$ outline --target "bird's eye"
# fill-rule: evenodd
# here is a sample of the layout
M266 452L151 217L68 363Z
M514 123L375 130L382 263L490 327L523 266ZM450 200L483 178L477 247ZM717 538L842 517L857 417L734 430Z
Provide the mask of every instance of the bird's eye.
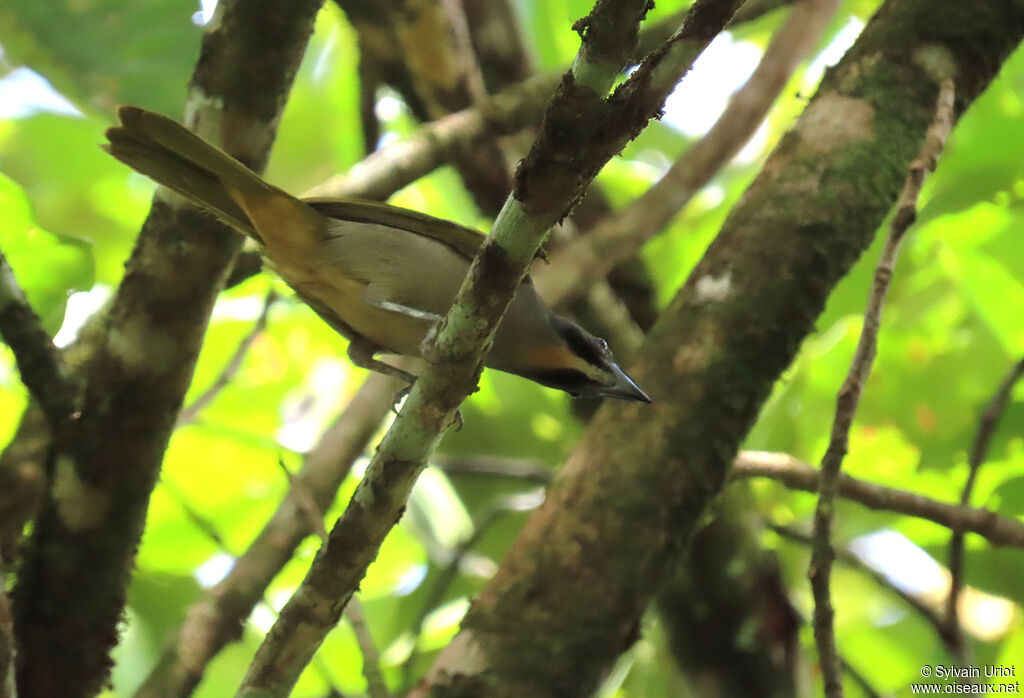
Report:
M597 341L602 351L603 352L607 352L609 349L607 342L603 339L601 338L597 338Z

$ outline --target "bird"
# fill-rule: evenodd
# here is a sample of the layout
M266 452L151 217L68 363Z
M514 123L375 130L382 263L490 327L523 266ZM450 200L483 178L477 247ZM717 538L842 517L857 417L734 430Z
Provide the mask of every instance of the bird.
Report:
M415 376L377 358L378 353L416 357L431 326L448 311L476 253L485 238L479 231L436 217L383 203L350 198L296 197L266 181L251 169L169 117L131 105L118 109L119 124L106 129L104 149L121 162L170 189L253 240L270 266L318 316L349 341L348 356L355 365L413 383ZM606 342L554 311L543 301L527 276L518 288L498 328L484 365L580 397L606 397L650 403L650 398L618 364Z

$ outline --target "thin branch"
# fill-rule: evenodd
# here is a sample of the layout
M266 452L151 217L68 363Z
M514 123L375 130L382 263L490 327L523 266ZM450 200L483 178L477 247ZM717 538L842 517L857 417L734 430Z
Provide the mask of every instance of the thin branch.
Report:
M552 469L537 462L522 459L482 456L468 457L464 458L441 454L435 457L432 462L447 473L463 475L481 475L503 477L520 480L539 485L545 486L551 481L553 474Z
M236 555L229 547L225 538L221 533L215 521L198 509L178 487L168 479L164 478L161 483L165 492L178 505L195 528L214 544L218 550L234 559Z
M42 408L52 426L59 427L74 415L77 391L51 339L27 301L4 255L0 251L0 335L12 350L23 382L30 393Z
M390 693L387 687L380 665L380 656L365 618L362 607L357 598L353 597L346 606L345 615L349 621L357 640L363 659L363 675L367 682L368 693L371 698L390 698Z
M869 577L878 585L901 599L934 628L943 641L947 641L946 623L942 615L924 600L893 583L890 578L866 562L846 547L835 549L837 560ZM766 526L781 537L810 546L813 542L812 535L789 526L767 523Z
M803 0L795 4L785 23L772 38L753 74L731 99L728 106L708 132L682 155L656 184L622 211L605 219L591 231L552 255L552 264L534 271L534 282L548 302L557 305L604 276L617 264L633 255L647 241L667 228L670 222L755 133L798 65L815 45L837 5L837 0Z
M324 521L325 512L316 495L301 478L290 471L283 459L279 459L279 464L289 484L289 496L294 502L300 514L305 517L308 530L317 536L322 542L326 542L328 536ZM319 498L323 500L323 492Z
M415 619L411 626L411 632L414 639L413 647L402 668L406 690L411 686L415 664L418 655L417 650L424 622L431 611L439 605L458 574L465 559L490 529L494 525L509 513L533 510L543 501L543 493L538 489L534 494L528 493L498 497L474 517L472 533L456 546L448 563L438 576L433 586L422 603ZM488 468L486 462L481 469L473 470L472 466L473 460L466 460L461 463L469 468L457 472L465 472L486 473ZM448 469L441 465L446 472L455 472Z
M411 136L382 148L355 165L345 174L332 177L308 192L309 196L358 196L362 198L382 199L453 159L457 155L471 148L473 142L488 135L494 136L507 135L539 122L546 102L559 79L559 74L551 73L533 77L486 100L477 106L448 115L423 126Z
M6 571L0 565L0 698L17 698L17 689L15 681L15 639L12 616L6 588Z
M202 410L213 401L222 390L228 386L240 368L248 351L259 335L265 330L271 307L278 297L272 289L266 296L261 311L249 332L243 338L222 371L211 385L190 404L179 413L177 423L179 427L194 421Z
M953 530L969 531L985 538L993 545L1024 548L1024 523L988 510L941 502L922 495L869 482L841 474L838 485L839 496L877 511L884 511L924 519ZM755 451L740 451L729 474L733 480L760 478L772 479L791 489L812 492L819 489L820 470L787 454ZM554 474L551 469L528 460L483 457L465 458L439 456L432 461L447 473L455 475L475 475L516 479L535 484L548 485Z
M840 656L839 661L843 671L858 685L866 698L880 698L880 694L863 674L844 657Z
M841 474L837 482L839 495L874 510L891 512L925 519L951 529L973 532L987 539L992 545L1024 548L1024 523L988 510L941 502L928 497L880 485ZM812 492L819 491L820 471L806 463L785 454L767 452L743 451L739 455L730 473L732 479L766 478L774 480L791 489Z
M953 124L954 114L954 88L952 78L947 78L941 83L933 122L926 134L920 155L911 165L874 277L867 304L861 333L848 374L839 392L830 441L822 460L818 502L815 510L812 552L809 573L815 604L814 615L814 631L822 670L825 694L830 698L842 698L841 668L835 643L830 584L832 562L834 557L831 536L840 470L848 449L849 433L861 395L875 357L883 307L902 239L916 218L917 200L927 172L933 170Z
M656 23L643 29L640 33L632 62L637 64L649 53L655 50L665 41L669 39L672 34L684 19L687 10L683 9L661 19ZM731 29L746 23L756 20L769 13L786 6L793 4L796 0L747 0L737 11L726 28Z
M1013 388L1024 374L1024 357L1008 372L982 414L969 457L969 472L961 494L960 502L962 506L968 507L978 472L986 457L991 439L995 432L999 421L1006 408ZM948 633L952 639L951 650L955 658L963 664L970 658L965 655L968 648L965 642L959 618L959 601L963 586L964 562L965 549L964 544L964 530L954 529L950 542L949 565L951 577L949 594L947 599L946 618Z

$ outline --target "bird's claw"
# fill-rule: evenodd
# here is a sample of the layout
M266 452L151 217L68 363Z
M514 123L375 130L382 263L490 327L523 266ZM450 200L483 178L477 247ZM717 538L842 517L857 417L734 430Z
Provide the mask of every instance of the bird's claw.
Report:
M402 402L409 394L412 388L412 382L410 384L398 390L394 395L391 410L397 416L399 412L399 406Z

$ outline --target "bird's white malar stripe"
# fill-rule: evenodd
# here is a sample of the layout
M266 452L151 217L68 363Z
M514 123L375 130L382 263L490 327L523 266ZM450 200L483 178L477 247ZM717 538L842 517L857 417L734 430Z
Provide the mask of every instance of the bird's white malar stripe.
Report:
M430 321L435 321L441 317L434 313L424 311L397 303L385 300L375 303L379 308L396 312L415 318Z

